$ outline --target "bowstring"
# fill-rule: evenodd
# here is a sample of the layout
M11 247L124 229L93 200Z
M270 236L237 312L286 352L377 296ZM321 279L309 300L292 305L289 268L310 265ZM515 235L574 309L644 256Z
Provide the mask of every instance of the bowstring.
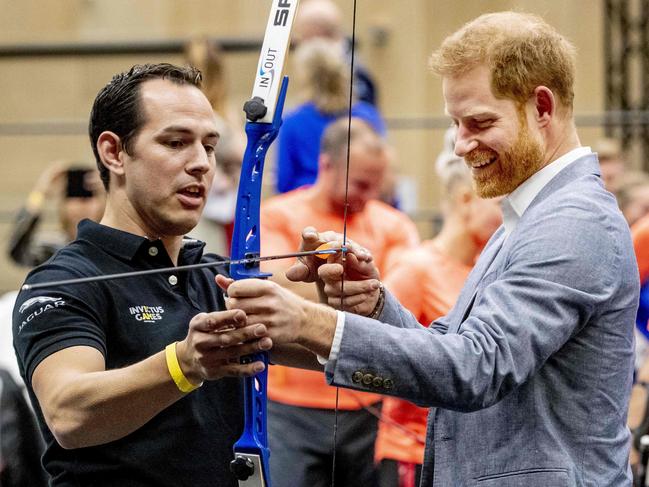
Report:
M348 111L347 146L346 161L345 184L344 211L343 216L343 243L342 247L346 248L347 238L348 198L349 182L350 154L353 94L354 74L354 67L356 40L356 22L357 0L353 0L352 30L350 68ZM332 471L331 476L331 487L335 487L336 458L339 404L339 387L336 388L334 416L333 437ZM346 252L342 252L342 260L343 272L341 276L341 289L340 310L344 309L344 281L346 257Z

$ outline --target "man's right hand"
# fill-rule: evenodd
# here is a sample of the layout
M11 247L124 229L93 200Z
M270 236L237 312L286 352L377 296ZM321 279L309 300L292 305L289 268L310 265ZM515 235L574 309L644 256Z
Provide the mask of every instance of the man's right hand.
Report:
M262 324L246 325L246 315L241 309L197 314L190 322L187 337L176 345L177 355L182 371L190 382L198 384L205 380L213 380L228 376L233 377L252 376L264 370L264 364L260 361L242 365L239 360L242 356L269 350L272 346L272 340L268 337L267 328Z
M357 255L350 250L346 255L344 261L324 264L318 268L319 280L323 283L321 290L324 302L334 308L368 317L375 309L379 299L381 290L381 285L378 271L372 263L358 259Z
M315 282L318 286L321 301L335 308L367 316L374 310L380 296L380 288L379 273L368 250L348 239L345 243L346 251L344 256L339 254L329 256L326 263L319 257L311 256L302 258L291 267L286 273L287 278L294 281ZM302 234L302 242L300 250L314 250L326 243L331 243L335 246L343 246L343 235L333 232L325 232L319 233L312 227L306 227Z

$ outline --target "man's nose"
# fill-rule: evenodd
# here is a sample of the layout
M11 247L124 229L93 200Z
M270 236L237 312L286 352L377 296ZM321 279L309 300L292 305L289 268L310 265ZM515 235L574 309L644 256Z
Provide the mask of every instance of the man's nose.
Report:
M213 164L214 157L202 144L198 144L196 148L192 153L191 161L187 167L187 171L191 173L206 173L212 168Z
M478 143L473 136L470 131L461 125L458 126L455 143L454 150L455 154L459 157L463 157L478 147Z

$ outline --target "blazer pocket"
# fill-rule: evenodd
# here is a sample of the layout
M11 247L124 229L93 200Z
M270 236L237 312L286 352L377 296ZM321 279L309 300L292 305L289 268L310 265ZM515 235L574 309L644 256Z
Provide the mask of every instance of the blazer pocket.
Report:
M506 472L478 477L474 479L474 487L572 487L570 481L567 469L559 468L536 468Z

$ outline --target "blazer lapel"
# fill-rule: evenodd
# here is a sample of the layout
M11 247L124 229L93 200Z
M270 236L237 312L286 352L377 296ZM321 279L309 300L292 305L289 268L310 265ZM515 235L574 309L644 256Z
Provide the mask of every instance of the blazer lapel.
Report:
M456 333L462 323L466 318L473 304L475 298L478 285L489 269L501 249L505 239L504 227L501 227L493 236L481 254L475 266L467 279L453 312L454 318L448 332L451 333Z
M456 333L463 322L467 319L473 305L479 283L486 274L504 244L504 225L499 230L494 234L480 256L476 265L467 279L456 305L449 315L450 325L447 333ZM577 160L562 170L542 189L529 206L525 213L531 208L562 187L577 178L589 174L600 176L600 171L596 155L587 155ZM525 214L520 217L525 218Z

